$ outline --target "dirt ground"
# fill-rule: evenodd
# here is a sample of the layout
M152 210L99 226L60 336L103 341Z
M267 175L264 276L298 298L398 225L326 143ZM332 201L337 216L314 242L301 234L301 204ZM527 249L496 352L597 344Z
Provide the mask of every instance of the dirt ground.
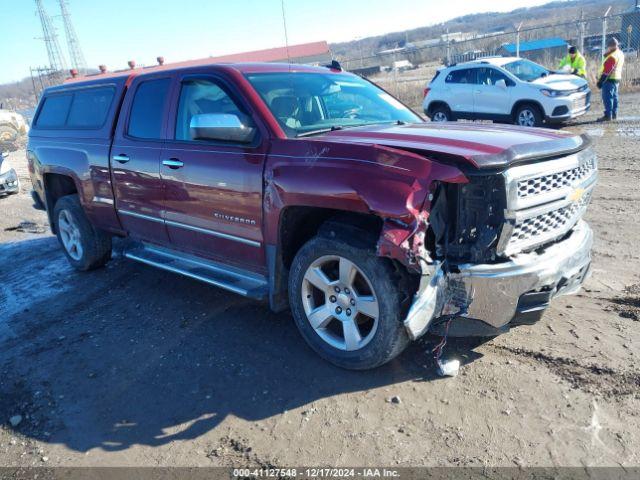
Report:
M423 338L392 363L373 371L351 372L335 368L317 357L302 341L289 314L272 314L266 306L176 275L116 257L104 270L77 274L68 265L55 239L48 230L44 213L32 209L23 150L10 154L20 168L23 192L0 201L0 466L95 466L366 465L581 466L640 465L640 257L640 94L624 95L620 121L603 127L594 123L598 108L568 129L592 134L599 155L600 179L588 218L596 233L593 275L580 295L558 299L540 322L484 342L450 341L444 355L464 361L458 378L437 378L430 352L438 338ZM14 427L9 420L18 414L23 418Z

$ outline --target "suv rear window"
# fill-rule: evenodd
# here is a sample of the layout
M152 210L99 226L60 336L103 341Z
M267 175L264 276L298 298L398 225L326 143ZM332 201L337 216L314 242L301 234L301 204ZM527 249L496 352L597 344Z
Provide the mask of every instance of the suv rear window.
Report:
M476 69L458 69L450 72L445 79L446 83L453 83L474 84L476 81Z
M54 94L45 98L36 121L36 127L58 129L100 129L104 124L116 91L111 87L100 87L61 94Z
M161 139L162 123L164 119L163 113L170 82L168 78L159 79L142 82L137 89L132 103L127 132L133 137L145 139Z

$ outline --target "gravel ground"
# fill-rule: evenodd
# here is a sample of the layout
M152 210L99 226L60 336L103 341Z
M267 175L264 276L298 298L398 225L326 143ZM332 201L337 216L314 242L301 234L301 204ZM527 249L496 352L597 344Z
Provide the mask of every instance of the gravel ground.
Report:
M541 321L485 342L451 341L444 354L464 361L458 378L438 379L429 352L437 338L423 338L392 363L368 373L343 371L320 360L301 340L289 314L273 314L263 305L178 276L116 257L105 269L83 274L72 271L47 227L45 214L32 209L23 149L10 155L20 168L23 192L0 201L0 466L58 465L71 466L362 465L584 466L640 464L640 322L640 283L638 241L640 234L640 94L624 95L620 122L602 127L594 122L596 111L568 128L593 135L600 160L600 182L587 218L597 233L593 275L579 295L557 300Z

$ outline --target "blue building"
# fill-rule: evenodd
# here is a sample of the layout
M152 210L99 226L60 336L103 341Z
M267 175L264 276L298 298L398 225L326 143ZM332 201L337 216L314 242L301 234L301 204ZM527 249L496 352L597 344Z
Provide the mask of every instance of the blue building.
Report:
M549 38L537 40L520 42L520 56L526 58L536 61L553 60L566 56L569 45L563 38ZM503 45L498 52L503 55L515 56L517 52L516 44L512 43Z

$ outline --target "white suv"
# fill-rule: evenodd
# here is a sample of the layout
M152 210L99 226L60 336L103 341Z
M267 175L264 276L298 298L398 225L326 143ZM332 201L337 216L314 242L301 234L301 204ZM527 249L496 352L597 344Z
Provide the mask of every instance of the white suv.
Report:
M577 117L587 112L590 107L591 92L585 79L576 76L553 72L529 60L516 57L492 57L440 68L425 90L423 106L425 113L434 121L440 122L460 119L487 120L514 123L524 126L539 126L545 123L561 123Z

